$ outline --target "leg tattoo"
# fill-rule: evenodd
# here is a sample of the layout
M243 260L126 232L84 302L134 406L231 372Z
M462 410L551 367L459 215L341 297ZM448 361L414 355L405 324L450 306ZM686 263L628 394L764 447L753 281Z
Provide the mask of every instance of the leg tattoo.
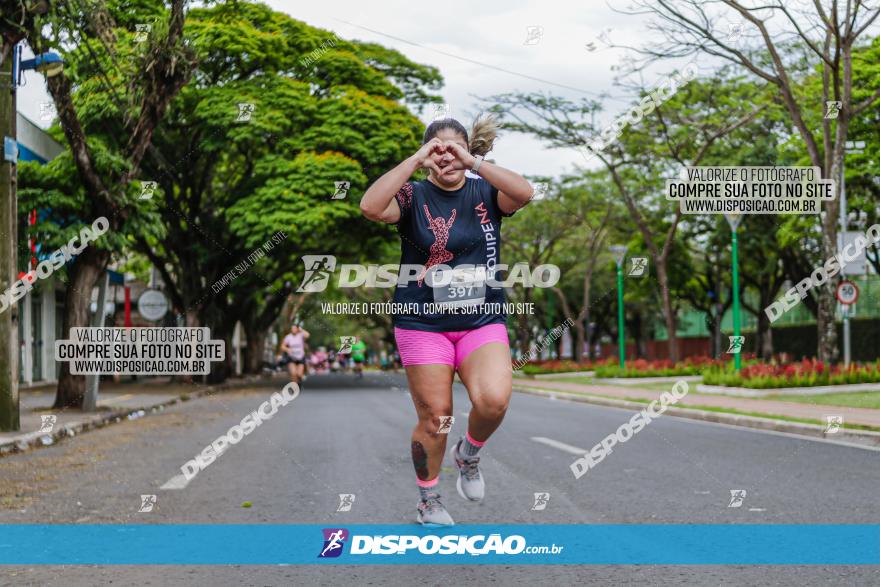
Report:
M412 455L412 459L417 477L423 481L427 481L429 473L428 470L428 459L427 454L422 444L417 441L413 441L411 447Z

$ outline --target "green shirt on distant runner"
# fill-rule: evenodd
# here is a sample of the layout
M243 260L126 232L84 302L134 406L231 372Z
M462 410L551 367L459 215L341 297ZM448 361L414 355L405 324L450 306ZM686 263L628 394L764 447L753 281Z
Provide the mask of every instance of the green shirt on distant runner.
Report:
M365 354L366 346L362 340L358 340L352 347L352 359L357 362L363 362L365 358Z

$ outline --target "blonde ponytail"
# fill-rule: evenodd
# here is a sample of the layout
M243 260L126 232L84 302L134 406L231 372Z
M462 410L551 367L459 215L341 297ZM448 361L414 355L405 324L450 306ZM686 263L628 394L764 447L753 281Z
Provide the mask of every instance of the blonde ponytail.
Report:
M497 137L497 132L499 128L496 118L492 115L480 115L474 120L470 134L469 150L472 155L477 155L484 156L492 150L494 142Z

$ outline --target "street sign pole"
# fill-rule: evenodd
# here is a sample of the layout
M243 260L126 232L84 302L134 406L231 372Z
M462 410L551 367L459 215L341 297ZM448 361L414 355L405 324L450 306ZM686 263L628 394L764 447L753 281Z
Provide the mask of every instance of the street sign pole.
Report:
M841 240L845 238L847 227L847 204L845 182L845 163L846 149L845 147L843 159L841 163L840 191L839 214ZM843 305L842 321L843 323L844 364L848 367L850 363L850 331L849 314L847 305Z
M725 215L731 229L732 257L732 289L733 305L732 303L734 336L738 338L741 332L740 323L739 277L738 270L738 227L743 217L737 214ZM736 372L741 369L741 351L734 354L734 364Z
M105 271L101 277L95 314L92 318L91 327L103 327L105 323L105 316L106 294L108 286L109 277L109 273ZM100 375L96 374L93 375L86 375L86 387L82 410L85 412L92 412L97 410L97 400L99 391Z
M615 258L617 274L618 308L618 332L619 354L619 364L621 371L625 366L625 341L624 318L624 297L623 274L623 265L628 247L621 245L614 245L609 247Z
M732 254L733 274L732 278L733 284L733 307L734 337L740 337L740 311L739 288L738 263L738 246L737 229L733 227L732 234ZM738 372L741 368L741 352L734 354L735 368Z
M620 369L623 370L625 365L625 343L624 320L623 272L621 263L618 263L617 268L618 311L619 351L619 361Z
M840 302L842 316L844 335L844 364L848 367L851 361L850 322L849 318L850 310L850 306L856 302L859 296L859 289L853 281L844 280L839 283L835 293L836 298Z
M551 290L552 289L548 288L544 290L546 292L548 299L547 323L546 328L548 333L548 337L552 329L555 318L554 313L554 308L553 295ZM553 359L553 348L549 348L549 359Z

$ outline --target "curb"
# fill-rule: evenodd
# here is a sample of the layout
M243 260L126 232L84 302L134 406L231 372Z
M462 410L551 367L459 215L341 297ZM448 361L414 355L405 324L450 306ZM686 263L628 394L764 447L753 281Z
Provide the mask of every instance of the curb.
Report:
M843 393L851 393L865 391L877 391L880 387L880 383L866 383L862 384L849 384L822 386L778 388L751 388L701 384L696 387L697 392L709 394L717 394L748 397L765 397L773 395L783 396L788 395L813 395Z
M94 416L87 420L70 422L48 433L33 432L25 433L13 438L0 441L0 457L12 454L25 452L31 449L46 446L50 446L65 438L73 437L84 432L120 422L124 419L133 420L154 413L161 412L167 407L198 398L235 387L240 387L265 379L261 376L255 375L242 379L237 379L219 384L205 387L193 392L189 392L163 402L144 407L134 408L119 408Z
M623 377L601 378L594 378L595 383L628 386L649 383L671 383L683 380L689 382L696 382L702 380L702 375L689 375L687 376L669 376L647 377L635 377L631 378Z
M816 438L840 445L876 448L880 447L880 432L841 429L835 433L826 433L823 426L796 422L736 414L670 406L666 410L666 414L684 418L756 429L787 433ZM514 391L542 397L551 397L604 406L640 410L645 408L646 404L632 401L596 396L589 396L562 391L518 387L514 386Z
M526 374L522 374L532 379L551 379L575 377L593 377L595 372L591 369L586 371L576 371L552 373L532 374L534 375Z

